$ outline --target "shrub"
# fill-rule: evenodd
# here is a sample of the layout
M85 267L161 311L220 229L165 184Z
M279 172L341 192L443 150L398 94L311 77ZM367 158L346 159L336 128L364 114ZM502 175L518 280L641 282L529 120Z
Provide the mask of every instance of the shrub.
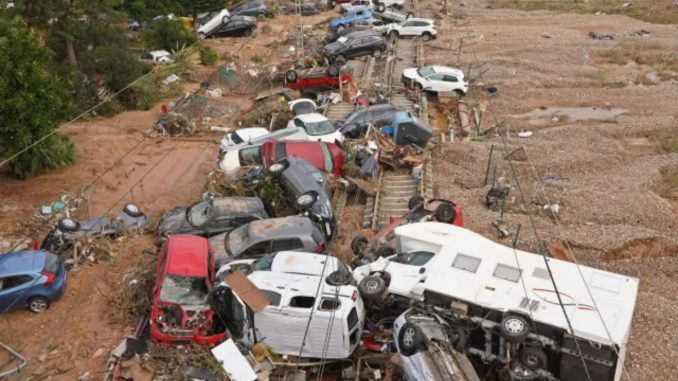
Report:
M191 31L184 28L182 21L178 20L161 19L156 21L152 24L152 28L144 32L143 37L144 44L148 50L153 50L162 49L170 51L174 50L178 50L183 46L187 46L193 44L196 40L195 34Z
M203 47L200 51L200 60L202 64L207 66L211 66L217 63L219 59L219 55L217 51L214 49L210 47Z

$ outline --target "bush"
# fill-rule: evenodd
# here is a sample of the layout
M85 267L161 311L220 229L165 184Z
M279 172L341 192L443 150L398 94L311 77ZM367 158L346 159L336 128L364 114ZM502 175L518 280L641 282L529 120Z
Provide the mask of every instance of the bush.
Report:
M169 51L178 50L185 46L193 44L196 40L195 34L191 31L184 28L182 21L178 20L161 19L156 21L152 24L152 28L144 32L143 37L144 44L148 50L154 50L163 49Z
M217 63L219 59L219 55L217 51L214 49L210 47L203 47L200 51L200 60L202 64L207 66L211 66Z

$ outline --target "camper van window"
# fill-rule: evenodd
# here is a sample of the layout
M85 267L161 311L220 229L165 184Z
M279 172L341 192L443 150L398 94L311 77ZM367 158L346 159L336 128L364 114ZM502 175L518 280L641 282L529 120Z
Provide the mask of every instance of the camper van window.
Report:
M266 296L270 301L270 305L273 306L279 306L280 304L281 298L281 294L278 293L273 291L261 289L261 290Z
M347 321L349 329L350 331L358 322L358 314L356 309L354 306L350 312L348 316Z
M455 258L452 266L456 268L475 273L477 270L481 261L481 259L466 255L462 254L458 254Z
M533 271L533 277L537 277L545 280L549 280L551 279L547 270L543 268L536 267Z
M604 274L594 273L591 278L591 282L590 283L593 287L610 292L617 293L621 292L622 284L622 280L616 277L609 276Z
M521 274L521 270L513 267L501 264L497 264L493 274L494 277L502 279L513 282L518 282Z
M350 338L350 345L352 346L356 344L358 340L358 335L359 331L360 330L356 329L351 333Z
M319 310L324 311L330 311L338 309L341 305L341 302L337 299L322 299L320 305Z
M315 298L311 296L294 296L296 297L292 297L289 303L290 308L291 307L302 308L311 308L314 306L315 302Z
M433 257L434 253L430 252L422 251L416 251L418 252L401 253L395 258L391 260L393 262L415 266L422 266L426 264Z

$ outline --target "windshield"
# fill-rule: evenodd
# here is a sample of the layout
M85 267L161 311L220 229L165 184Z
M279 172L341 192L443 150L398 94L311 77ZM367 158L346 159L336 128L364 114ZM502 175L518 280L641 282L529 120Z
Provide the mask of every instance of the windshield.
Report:
M239 253L241 249L249 240L249 224L245 224L235 229L229 233L226 237L225 241L226 249L230 256Z
M211 206L208 202L204 201L193 206L188 212L188 220L190 224L197 227L202 225L210 219L212 214L212 210Z
M252 271L270 271L272 266L273 261L275 257L276 253L270 253L272 254L268 254L252 263Z
M308 135L315 136L329 134L335 132L335 129L332 123L327 120L313 123L305 123L305 127Z
M233 143L238 144L242 143L244 140L236 133L238 132L235 132L231 134L231 139Z
M339 38L338 37L337 42L338 42L342 44L345 44L348 40L348 38L344 36L343 36Z
M357 110L348 116L344 121L344 125L350 125L355 123L358 122L358 119L363 119L364 114L363 110Z
M167 275L164 279L161 287L160 300L165 302L176 303L180 305L203 305L207 303L208 289L207 287L206 278L200 277L185 277L174 275Z
M434 74L434 70L430 67L422 67L417 70L417 73L422 77L426 77L432 74Z

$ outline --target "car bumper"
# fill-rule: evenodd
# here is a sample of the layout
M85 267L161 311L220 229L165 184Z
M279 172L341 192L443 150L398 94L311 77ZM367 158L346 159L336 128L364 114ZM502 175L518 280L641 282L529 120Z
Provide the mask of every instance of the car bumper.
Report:
M228 337L226 332L218 334L204 336L197 333L195 333L191 336L180 336L168 334L161 331L157 324L151 322L150 327L151 339L158 344L171 345L185 345L193 343L204 345L216 345L222 342Z

